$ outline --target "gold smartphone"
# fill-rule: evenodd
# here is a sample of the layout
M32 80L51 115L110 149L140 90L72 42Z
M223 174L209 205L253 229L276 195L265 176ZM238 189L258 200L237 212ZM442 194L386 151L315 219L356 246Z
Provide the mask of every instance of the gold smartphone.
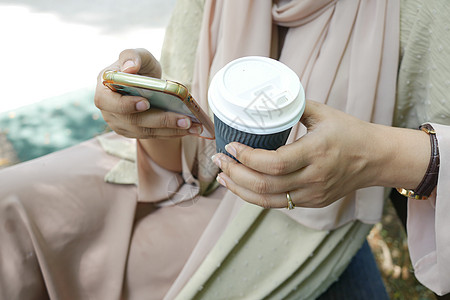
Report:
M163 110L182 114L190 117L193 122L201 124L203 128L202 132L199 136L204 138L211 139L215 138L213 122L193 98L186 87L179 83L172 81L115 71L105 71L102 76L103 80L103 84L113 91L126 95L137 96L143 97L149 100L150 106L156 108Z

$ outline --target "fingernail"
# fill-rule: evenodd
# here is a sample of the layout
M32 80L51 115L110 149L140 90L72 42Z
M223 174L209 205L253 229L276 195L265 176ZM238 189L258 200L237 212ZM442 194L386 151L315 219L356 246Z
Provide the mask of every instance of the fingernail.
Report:
M188 132L192 134L201 134L202 130L201 126L192 126L194 127L189 128Z
M221 161L218 157L218 154L216 154L212 156L211 159L220 169L221 167Z
M181 118L183 119L178 119L177 122L177 126L181 128L189 128L191 124L190 119Z
M145 111L149 109L150 107L150 105L148 101L143 100L136 103L136 110L141 111Z
M136 66L135 62L133 60L129 60L125 62L122 66L121 71L124 71L128 69Z
M232 156L236 157L237 153L237 152L235 148L236 147L231 146L231 144L227 144L225 147L226 151L232 155Z
M226 183L220 176L219 174L216 178L216 179L222 186L227 187L226 184Z

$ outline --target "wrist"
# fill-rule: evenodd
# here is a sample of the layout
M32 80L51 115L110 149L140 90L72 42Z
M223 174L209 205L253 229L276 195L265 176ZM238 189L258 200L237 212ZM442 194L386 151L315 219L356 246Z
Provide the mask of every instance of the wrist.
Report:
M440 161L438 142L435 131L431 124L424 124L419 127L423 132L427 133L430 139L431 153L427 169L420 183L414 190L410 189L401 188L397 188L397 191L401 194L408 197L416 199L423 200L427 199L435 188L437 184L438 180Z
M372 145L376 150L372 160L372 164L376 170L371 186L402 187L406 189L415 189L421 182L427 170L429 164L431 152L430 139L427 133L420 130L408 129L391 127L375 124L371 124L375 129L376 133Z
M181 155L181 138L169 138L165 139L155 138L149 139L139 139L139 142L146 153L152 160L160 166L170 171L177 172L181 172L182 168Z

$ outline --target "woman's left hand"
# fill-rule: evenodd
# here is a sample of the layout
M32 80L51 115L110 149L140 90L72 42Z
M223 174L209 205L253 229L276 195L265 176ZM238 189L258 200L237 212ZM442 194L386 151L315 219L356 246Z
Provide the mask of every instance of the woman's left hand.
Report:
M218 175L217 180L223 185L246 201L268 208L280 208L288 206L286 194L288 191L295 205L300 207L324 207L360 188L368 186L390 184L382 180L390 180L390 177L382 177L390 170L385 169L393 159L392 154L402 149L396 149L398 141L385 137L391 127L365 122L325 105L308 100L301 122L307 127L307 134L291 144L283 146L274 151L255 149L236 142L229 143L226 148L229 153L241 162L241 164L223 154L215 154L212 159L224 171ZM418 174L419 181L423 174Z

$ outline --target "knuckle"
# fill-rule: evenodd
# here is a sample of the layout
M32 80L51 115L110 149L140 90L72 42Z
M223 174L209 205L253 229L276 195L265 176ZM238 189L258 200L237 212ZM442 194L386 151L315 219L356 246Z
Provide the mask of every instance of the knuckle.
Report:
M325 172L324 172L323 168L320 164L317 164L309 166L311 169L311 174L309 178L309 183L314 184L318 186L323 187L327 184L330 178L330 177L329 173Z
M289 164L279 156L275 156L270 164L271 168L270 169L270 174L273 175L280 175L285 174L287 169L288 169Z
M130 124L135 126L139 126L141 123L141 117L137 114L128 114L127 117L127 119Z
M121 97L119 104L119 109L121 114L127 114L133 111L134 110L129 106L134 105L130 103L132 102L124 101L123 97Z
M145 128L140 128L140 131L141 137L150 138L155 138L157 136L154 128L150 128L144 127Z
M254 149L242 148L244 149L238 149L236 153L236 158L243 163L246 164L250 162L253 156L252 153L256 150Z
M269 193L271 185L269 181L267 179L263 178L258 178L253 182L251 186L251 190L259 194Z
M272 207L271 204L270 198L266 195L262 194L259 199L258 204L260 206L267 209Z
M328 200L329 198L328 193L322 189L319 190L321 191L317 191L311 199L313 204L312 207L317 208L322 208L327 206L329 202Z
M333 185L332 180L332 176L328 173L321 173L316 176L315 181L323 190L326 190Z
M238 166L235 164L229 161L222 161L222 164L221 164L223 168L221 169L225 172L228 173L229 177L236 182L240 180L238 179L241 178L240 174L240 170Z
M159 123L160 127L165 128L170 127L171 121L170 115L165 113L161 113L159 117Z
M327 176L324 174L317 174L313 179L313 183L314 183L321 187L322 188L326 186L327 182Z

